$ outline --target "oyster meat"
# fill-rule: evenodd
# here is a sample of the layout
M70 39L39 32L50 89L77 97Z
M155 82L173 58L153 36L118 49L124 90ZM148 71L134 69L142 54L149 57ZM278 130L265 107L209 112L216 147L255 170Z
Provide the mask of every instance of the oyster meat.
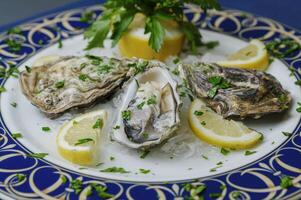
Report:
M105 57L85 56L79 57L73 56L57 57L57 56L40 59L35 66L28 70L22 72L20 76L20 81L23 92L30 101L49 117L53 118L72 108L75 108L87 106L93 103L97 100L103 100L114 93L127 80L140 70L141 71L148 67L151 67L152 63L141 59L127 59L121 60Z
M259 71L234 68L227 68L221 67L215 64L200 63L186 64L182 64L181 69L183 75L195 96L205 99L208 106L224 117L236 116L242 119L248 117L258 118L269 113L278 113L287 109L291 101L291 97L288 91L284 90L278 80L273 76L265 72Z
M112 139L129 147L139 149L146 149L160 143L172 135L172 134L178 127L180 123L179 114L180 98L176 90L178 84L172 78L169 73L168 70L163 67L153 67L134 77L125 87L125 91L122 98L122 104L116 120L116 125L112 134Z

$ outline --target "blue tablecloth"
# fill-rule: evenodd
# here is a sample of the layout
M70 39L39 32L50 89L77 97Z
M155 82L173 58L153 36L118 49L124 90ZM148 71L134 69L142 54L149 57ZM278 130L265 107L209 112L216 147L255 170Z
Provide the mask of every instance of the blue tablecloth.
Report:
M263 16L268 17L288 25L301 30L301 0L219 0L222 6L226 8L238 9L241 10ZM99 3L104 1L102 0L79 0L74 3L67 4L57 9L55 9L56 11L71 8L75 8L82 5L90 5ZM32 16L26 19L21 19L14 23L10 24L0 27L0 31L7 29L29 19L49 13L54 12L51 10L40 12L32 11L40 14ZM47 5L52 3L49 1L45 1L45 8L41 8L41 10L47 10ZM62 0L62 5L64 4Z

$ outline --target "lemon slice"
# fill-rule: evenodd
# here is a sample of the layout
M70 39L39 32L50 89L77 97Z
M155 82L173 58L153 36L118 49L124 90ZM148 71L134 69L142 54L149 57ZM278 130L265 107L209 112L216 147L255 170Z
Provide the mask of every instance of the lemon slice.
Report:
M219 65L227 67L233 67L249 69L262 70L266 70L269 64L269 56L264 44L264 43L258 40L251 40L248 46L245 47L241 49L229 56L227 60L217 62Z
M95 164L98 160L98 146L100 134L106 121L107 112L103 110L99 110L85 114L73 119L62 126L58 134L56 140L57 144L57 148L60 155L67 160L73 163L81 165L91 165Z
M198 137L206 142L216 146L229 148L242 149L249 148L253 146L259 142L262 138L262 134L250 129L241 123L231 120L224 119L219 115L206 106L205 103L198 99L197 99L192 102L190 107L189 114L189 123L192 130Z
M119 48L122 56L131 58L132 57L147 59L155 59L163 61L170 55L177 55L181 51L184 40L184 35L178 26L176 22L171 20L161 21L161 23L165 29L165 36L164 43L158 54L149 46L148 41L151 34L144 34L145 24L146 19L144 15L138 13L135 17L129 28L128 32L123 35L119 42Z

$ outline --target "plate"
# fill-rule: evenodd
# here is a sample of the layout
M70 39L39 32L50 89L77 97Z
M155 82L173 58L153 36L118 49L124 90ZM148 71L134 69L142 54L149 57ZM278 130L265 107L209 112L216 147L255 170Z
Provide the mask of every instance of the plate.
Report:
M89 184L96 183L108 187L107 192L113 195L115 199L169 199L180 198L190 195L184 188L190 183L197 185L207 185L204 193L205 199L213 198L213 193L220 193L219 199L286 199L297 196L301 191L301 154L300 113L296 113L297 103L301 101L300 87L295 84L296 79L300 79L301 63L301 52L297 52L292 55L281 60L275 60L268 69L269 73L273 74L292 95L294 101L292 107L283 115L266 117L259 120L247 120L247 125L263 133L265 137L262 143L253 149L256 153L248 156L244 156L245 151L232 151L226 156L220 153L220 149L201 142L193 136L189 130L183 130L170 140L177 144L177 150L171 149L169 142L154 149L144 159L140 158L141 153L111 142L108 138L104 139L101 151L101 159L104 164L94 168L84 168L70 163L61 158L56 151L55 136L60 125L71 116L67 114L56 120L51 120L47 118L25 98L21 92L19 83L17 78L1 79L1 83L8 91L1 94L0 161L0 193L3 198L40 199L51 199L55 198L68 199L85 199ZM93 11L95 16L101 13L101 6L90 6L51 14L20 25L24 33L19 39L23 41L22 50L17 53L10 52L5 43L7 35L2 33L0 39L0 64L6 67L11 63L23 70L38 58L45 55L83 55L86 43L83 39L82 33L87 24L80 21L81 13L87 10ZM189 19L199 26L205 40L219 40L221 45L205 55L207 60L212 55L226 56L231 51L233 52L242 47L252 38L256 38L266 41L288 37L300 42L300 32L272 20L233 10L212 11L205 17L201 10L188 4L185 8L185 13ZM124 174L117 174L100 172L100 170L112 166L123 167L132 173ZM70 182L76 179L82 180L84 190L78 196L70 187ZM102 55L117 56L118 49L105 48L101 50L94 50L90 52ZM283 179L290 176L295 186L283 189L280 184ZM28 157L27 153L49 153L44 159ZM114 108L111 104L99 104L90 110L105 108L112 112ZM13 132L21 132L24 137L16 140L12 137ZM139 172L140 168L151 169L151 173L145 174ZM45 133L40 129L44 126L49 126L52 131ZM17 174L27 175L21 182L17 181ZM182 113L182 123L187 125L186 115ZM282 135L283 131L293 133L289 136ZM64 47L59 48L59 42L62 38ZM96 192L87 199L97 198ZM62 181L61 176L67 177L67 181ZM11 106L13 102L17 102L17 107ZM223 162L221 167L216 163Z

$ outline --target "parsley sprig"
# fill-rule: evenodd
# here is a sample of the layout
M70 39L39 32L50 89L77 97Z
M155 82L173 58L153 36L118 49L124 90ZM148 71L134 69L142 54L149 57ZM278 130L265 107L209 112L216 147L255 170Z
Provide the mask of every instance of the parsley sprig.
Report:
M195 25L184 18L183 8L185 3L190 3L198 6L206 12L209 9L221 9L218 0L150 0L146 1L136 0L108 0L104 5L105 9L102 14L90 27L84 34L84 37L90 41L86 49L91 49L97 47L103 47L105 38L106 39L109 35L111 29L112 33L110 37L112 40L112 46L115 46L126 31L137 13L141 13L146 16L145 25L145 33L150 33L149 46L157 52L160 50L163 44L165 36L165 28L162 24L163 21L172 20L178 24L185 36L192 50L195 51L197 47L203 45L200 33Z

